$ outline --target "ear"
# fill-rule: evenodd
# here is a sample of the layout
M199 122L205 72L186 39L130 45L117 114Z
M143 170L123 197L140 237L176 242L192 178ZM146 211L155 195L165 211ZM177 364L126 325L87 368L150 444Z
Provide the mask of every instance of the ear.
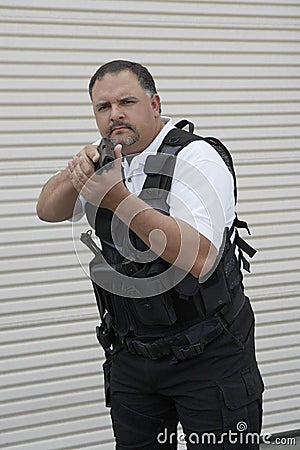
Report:
M159 117L160 116L161 108L161 103L159 95L156 92L151 98L151 103L153 110L155 114L155 117Z

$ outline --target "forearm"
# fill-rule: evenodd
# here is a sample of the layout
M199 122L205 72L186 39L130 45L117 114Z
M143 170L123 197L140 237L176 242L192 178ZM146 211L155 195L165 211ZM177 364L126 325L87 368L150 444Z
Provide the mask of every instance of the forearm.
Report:
M168 262L175 265L197 277L206 272L210 269L216 257L216 251L214 246L203 236L195 229L185 222L163 214L150 207L143 201L136 196L127 194L122 203L117 207L113 208L118 217L125 223L158 255Z
M37 214L41 220L49 222L58 222L63 221L72 217L74 209L78 196L78 192L74 187L68 175L68 169L66 169L49 179L47 183L44 186L39 196L36 208Z

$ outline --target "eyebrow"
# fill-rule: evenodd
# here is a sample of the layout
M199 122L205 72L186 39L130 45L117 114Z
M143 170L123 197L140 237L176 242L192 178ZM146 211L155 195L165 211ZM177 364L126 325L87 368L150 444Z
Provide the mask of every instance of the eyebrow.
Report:
M130 95L128 96L123 97L118 101L123 102L121 101L132 100L138 100L138 98L132 95Z
M138 99L138 98L132 95L128 95L130 96L125 96L120 98L120 99L117 101L122 102L130 100L137 101ZM96 104L96 108L110 105L110 102L108 101L101 101Z

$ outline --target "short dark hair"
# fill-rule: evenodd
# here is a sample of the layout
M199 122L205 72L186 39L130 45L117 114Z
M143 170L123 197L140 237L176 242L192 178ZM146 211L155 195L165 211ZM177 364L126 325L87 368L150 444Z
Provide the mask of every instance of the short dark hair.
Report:
M151 97L157 92L154 80L147 68L138 63L130 61L124 60L115 60L107 63L103 65L99 68L97 70L91 78L89 84L89 95L92 100L92 90L96 81L102 78L105 74L110 73L118 73L124 70L128 70L136 75L142 88L149 93Z

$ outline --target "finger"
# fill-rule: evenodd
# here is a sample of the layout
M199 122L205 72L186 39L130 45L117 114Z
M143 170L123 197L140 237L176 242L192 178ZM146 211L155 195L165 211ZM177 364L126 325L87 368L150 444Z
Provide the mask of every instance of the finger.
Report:
M78 188L83 186L89 179L89 174L82 170L80 163L78 163L75 167L74 171L72 173L73 178L75 183ZM91 171L92 173L94 172L92 171Z
M71 161L68 161L68 168L70 172L73 172L74 170L74 166L75 168L73 160L69 160Z
M114 148L114 154L116 159L122 158L122 146L121 144L117 144Z
M74 176L74 172L70 173L69 172L69 177L73 186L78 193L80 193L82 188L81 182L79 181L77 177Z
M91 161L82 155L78 156L79 155L75 155L68 165L69 167L72 172L77 171L75 172L79 175L82 171L87 177L90 177L94 172L94 166Z
M81 171L87 175L89 177L94 173L95 169L95 167L93 163L92 164L90 160L87 161L84 157L85 156L80 156L78 161L78 165L79 165Z
M91 146L87 146L84 148L86 156L95 163L96 162L99 160L99 153L96 145L89 145Z
M78 163L79 159L77 155L74 155L72 159L68 162L68 166L72 172L75 168Z

